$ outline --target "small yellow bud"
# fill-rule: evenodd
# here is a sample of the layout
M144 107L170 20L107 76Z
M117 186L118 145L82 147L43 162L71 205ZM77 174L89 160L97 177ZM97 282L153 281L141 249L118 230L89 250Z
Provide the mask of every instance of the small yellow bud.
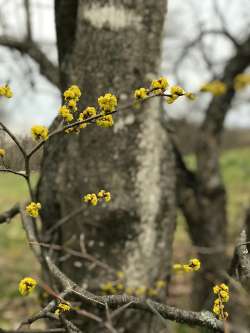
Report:
M139 100L142 99L144 99L148 97L148 89L142 88L138 88L140 89L136 89L134 93L134 97Z
M36 141L41 139L46 140L48 139L49 133L48 128L44 126L40 125L36 125L31 128L32 135L34 140L36 140Z
M4 149L0 148L0 157L3 158L4 157L6 152L5 151Z
M26 210L26 214L31 215L29 216L36 218L34 217L38 217L39 213L40 208L41 210L41 205L38 201L38 203L32 202L26 207L25 212Z
M25 296L31 293L35 288L37 284L37 281L34 279L30 277L25 277L27 278L22 279L19 284L19 291L22 296Z
M55 315L57 315L58 316L64 312L72 310L71 309L71 308L70 304L63 303L59 303L55 311Z

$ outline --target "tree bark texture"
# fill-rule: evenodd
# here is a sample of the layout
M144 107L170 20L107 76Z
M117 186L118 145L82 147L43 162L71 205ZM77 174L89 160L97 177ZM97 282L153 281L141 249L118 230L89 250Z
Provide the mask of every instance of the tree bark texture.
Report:
M175 227L175 174L174 157L168 135L162 126L162 114L159 98L153 98L140 109L123 111L114 116L115 123L112 128L100 128L93 124L82 130L79 135L73 134L54 137L46 146L38 190L38 198L43 207L42 220L44 232L62 217L81 205L80 199L83 194L92 193L104 188L112 193L112 200L110 204L86 208L83 213L61 227L53 237L53 241L62 244L70 242L71 246L79 251L79 237L83 234L86 251L114 269L125 273L127 287L136 288L143 286L153 286L156 280L161 279L167 280L170 276L173 238ZM159 76L159 71L162 30L167 6L166 0L153 1L149 0L119 0L115 1L99 0L89 0L69 1L56 1L56 16L57 38L62 92L71 84L79 85L83 93L81 108L96 105L97 97L111 91L117 96L122 106L131 96L132 91ZM57 262L66 274L92 291L98 292L100 284L115 279L114 275L97 266L92 266L86 261L80 263L72 257L62 262L56 257ZM151 316L129 312L122 324L124 328L123 332L150 332L155 330ZM96 332L96 325L84 323L80 324L88 332Z

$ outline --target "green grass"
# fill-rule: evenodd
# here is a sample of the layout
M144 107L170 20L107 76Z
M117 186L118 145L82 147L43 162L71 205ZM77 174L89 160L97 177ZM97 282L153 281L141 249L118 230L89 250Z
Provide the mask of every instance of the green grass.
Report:
M17 295L17 280L23 276L31 273L29 268L34 266L34 258L29 249L21 223L20 218L16 217L9 223L0 225L1 230L0 235L0 251L2 254L0 257L0 267L4 267L4 274L0 274L0 298L11 297ZM25 180L20 177L10 174L0 174L0 212L1 212L11 207L14 203L23 202L29 197ZM33 181L36 181L37 175L33 175Z
M239 231L241 226L242 219L244 218L244 213L249 204L250 200L250 148L240 148L223 152L220 161L222 176L226 187L227 193L227 211L229 219L229 237L235 237ZM185 160L189 168L195 171L196 167L196 161L194 156L186 156Z

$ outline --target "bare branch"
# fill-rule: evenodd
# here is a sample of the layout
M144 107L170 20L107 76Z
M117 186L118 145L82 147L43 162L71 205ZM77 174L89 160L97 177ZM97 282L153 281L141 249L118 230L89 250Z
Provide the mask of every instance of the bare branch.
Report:
M62 333L66 332L64 328L58 328L42 330L43 329L36 329L20 330L9 330L1 329L0 327L0 333Z
M19 204L16 204L8 210L4 212L1 214L0 215L0 224L8 222L19 213L20 213L20 208Z
M30 0L24 0L24 6L26 14L26 26L27 38L26 36L27 41L32 41L32 28L31 15L30 4Z
M27 179L26 173L16 171L11 169L5 168L0 168L0 173L2 172L7 173L11 173L22 177L26 179Z
M236 39L227 31L220 29L212 29L210 30L201 30L197 37L194 39L190 41L183 47L183 51L182 52L175 62L174 67L174 72L178 73L178 69L191 49L196 45L201 43L204 37L208 36L209 35L221 35L227 37L232 43L235 47L236 49L240 47L240 45Z
M51 83L60 88L59 77L59 72L57 66L52 63L45 54L35 42L26 40L21 40L6 36L0 36L0 45L13 49L18 50L21 54L26 54L32 58L40 67L40 73L46 77Z
M26 153L24 149L19 141L15 135L1 122L0 121L0 126L8 135L14 142L17 146L24 157L26 157Z
M76 327L73 323L65 318L64 317L62 314L60 317L62 323L65 328L67 333L83 333L80 329Z
M205 311L200 312L188 311L180 309L160 303L152 301L150 303L154 309L154 311L149 307L147 302L143 299L132 296L122 295L100 296L95 295L81 288L77 285L71 280L63 273L59 269L51 260L49 257L46 257L47 262L50 270L53 275L58 279L65 288L72 288L72 292L82 298L84 302L100 307L101 306L104 310L107 304L110 308L115 309L128 304L128 303L132 303L127 307L154 313L156 311L164 318L181 323L185 323L191 325L195 325L208 328L218 332L224 332L224 327L223 322L219 321L215 317L211 312Z
M73 256L80 258L82 258L93 263L97 266L98 266L107 271L114 273L116 271L115 270L111 268L111 267L97 259L93 256L85 252L79 252L68 247L55 244L40 243L30 242L31 245L38 245L42 247L48 248L52 250L59 251L63 251Z

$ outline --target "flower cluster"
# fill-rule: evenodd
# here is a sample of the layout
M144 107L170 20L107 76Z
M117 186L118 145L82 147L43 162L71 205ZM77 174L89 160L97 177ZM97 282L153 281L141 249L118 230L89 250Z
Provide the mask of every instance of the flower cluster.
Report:
M124 291L125 286L124 285L124 284L120 282L115 282L109 281L100 285L100 288L104 294L118 294L120 292Z
M49 135L49 132L47 127L40 125L36 125L32 127L31 130L33 138L36 141L41 139L46 140L47 140Z
M143 88L136 89L134 93L134 97L138 100L142 100L147 98L149 93L149 90L145 88L141 87Z
M55 315L59 316L60 315L63 313L71 310L71 308L70 304L66 303L64 303L60 302L57 306L56 310L55 311Z
M41 204L39 202L35 203L36 202L31 202L26 208L25 210L27 214L31 216L32 217L38 217L39 213L39 211L41 208Z
M222 303L227 303L229 300L229 288L226 284L222 283L222 284L213 286L213 290L214 294L218 296L217 297L214 302L213 308L213 312L217 315L218 319L222 320L226 320L228 318L228 314L225 310L224 312L224 304Z
M64 98L65 104L59 108L59 115L68 123L70 123L74 118L73 113L77 111L77 104L80 98L81 94L80 88L76 85L73 85L67 89L64 93Z
M116 96L110 93L106 93L104 96L100 96L98 99L98 103L100 107L100 108L103 112L105 114L115 111L115 110L117 106L117 100Z
M69 105L72 100L74 105L74 102L78 102L81 95L81 91L79 87L77 85L73 85L67 89L64 93L64 97L65 101L67 101Z
M96 125L101 127L106 128L113 126L113 124L114 124L112 115L106 115L102 117L101 117L96 120Z
M87 107L84 111L80 113L78 120L79 121L83 121L88 119L89 118L96 116L97 112L95 107L89 107L91 106ZM89 124L87 123L83 123L79 125L80 128L84 128Z
M205 84L200 88L201 93L202 92L209 92L213 94L215 96L219 96L225 94L225 93L227 89L226 84L221 81L217 80L215 80Z
M37 281L34 279L30 277L26 277L20 281L19 286L19 291L22 296L25 296L31 293L35 288L37 284Z
M100 96L98 99L98 103L102 114L104 115L96 120L96 125L101 127L105 128L113 126L113 118L111 114L108 114L114 112L117 106L117 100L116 96L110 93L106 93L104 96Z
M243 89L249 85L250 85L250 73L244 73L246 74L242 73L244 74L239 74L235 77L234 82L234 86L235 90L239 90Z
M78 86L73 85L64 92L64 97L65 103L60 107L59 112L61 116L67 123L71 123L73 121L81 123L71 127L65 129L65 132L68 133L74 132L79 133L80 129L85 128L90 122L92 117L98 116L95 121L96 125L102 127L109 127L113 126L113 118L110 113L114 112L117 106L117 100L116 96L110 93L106 93L105 95L98 98L99 114L95 107L91 106L86 107L79 115L77 119L73 114L76 114L77 108L77 103L81 95L81 92Z
M153 91L153 93L157 95L160 94L164 93L164 92L167 88L169 85L169 84L168 80L164 77L160 77L160 78L156 80L152 80L151 85L151 87Z
M170 97L169 95L166 99L166 102L169 104L171 104L175 101L181 96L185 95L185 92L183 88L177 85L175 85L170 88Z
M174 103L180 96L184 96L186 97L190 100L195 100L196 96L192 93L191 92L187 92L181 87L177 85L171 86L170 88L167 78L161 77L160 78L151 82L151 89L149 90L145 88L140 88L135 90L134 92L134 96L137 101L141 101L153 96L157 95L162 96L166 96L166 101L169 105L170 104ZM165 93L167 89L170 89L169 93ZM137 104L134 105L137 106Z
M6 152L5 151L3 148L0 148L0 157L3 158L4 157Z
M85 202L89 203L94 206L96 206L98 202L98 201L103 200L108 203L109 202L111 201L111 196L110 192L108 192L104 190L100 190L97 194L94 193L85 195L82 200Z
M7 85L1 86L0 87L0 96L4 96L8 98L11 98L13 95L13 93L10 87L6 84Z
M194 259L190 259L188 264L177 264L173 265L173 269L176 271L180 271L189 272L198 271L200 269L201 265L199 259L195 258Z
M131 287L126 285L125 276L124 272L120 271L116 273L116 277L118 278L113 281L108 281L100 285L100 288L103 293L103 294L108 295L125 293L129 295L133 295L139 297L153 297L157 296L160 292L162 290L166 287L166 282L163 280L157 280L154 285L153 287L149 287L142 285L135 287Z

